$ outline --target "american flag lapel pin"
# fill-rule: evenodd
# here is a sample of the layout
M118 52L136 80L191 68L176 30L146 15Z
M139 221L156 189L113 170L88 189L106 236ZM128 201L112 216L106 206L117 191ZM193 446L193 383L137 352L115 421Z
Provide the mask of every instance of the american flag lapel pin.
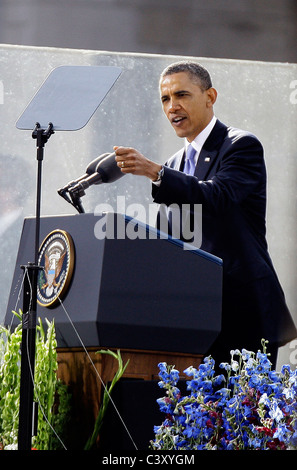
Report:
M204 161L206 162L210 162L210 157L206 157Z

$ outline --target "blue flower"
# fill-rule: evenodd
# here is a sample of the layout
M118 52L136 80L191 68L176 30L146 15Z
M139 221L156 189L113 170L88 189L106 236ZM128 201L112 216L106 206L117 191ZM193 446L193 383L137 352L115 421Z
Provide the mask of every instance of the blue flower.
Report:
M271 405L271 409L269 412L270 417L276 421L278 424L284 416L283 413L279 407L277 402L273 397Z
M284 424L282 424L277 427L275 432L273 436L274 439L278 439L283 442L286 442L288 436L290 432Z
M201 389L205 392L208 393L213 390L213 388L212 381L210 380L207 380L203 381L201 385Z
M163 427L161 426L154 426L154 433L157 434L161 433L163 429Z
M276 383L277 382L279 382L279 374L275 371L268 371L268 379L271 380Z
M170 379L174 382L178 382L179 378L179 371L175 369L172 369L170 372Z
M269 406L271 405L271 402L267 394L268 393L262 393L264 394L260 397L259 402L259 404L263 403L264 405Z
M242 358L244 361L248 361L252 354L253 354L252 352L245 349L242 349Z
M231 369L231 365L229 363L223 362L224 363L220 363L219 367L222 369L227 370L225 371L230 371Z
M165 398L161 398L156 400L160 408L160 411L165 413L169 413L173 412L173 407L171 401L171 400Z
M188 425L183 432L183 436L184 435L189 438L195 438L197 437L199 433L199 429L197 427Z
M213 385L215 388L222 384L226 380L224 375L223 374L219 374L221 375L216 376L213 381Z
M248 383L250 387L259 387L262 381L262 379L259 375L255 374L253 374L250 378Z
M248 441L248 445L252 448L257 449L261 449L263 444L263 439L255 438L249 438Z
M201 385L201 380L194 379L190 381L187 381L187 389L192 391L194 392L198 391Z
M185 405L184 408L185 413L189 415L195 415L196 413L196 407L191 403L192 404Z
M193 366L189 366L188 368L184 370L184 373L189 376L195 376L197 373L197 368L196 370Z
M187 381L188 394L183 397L177 385L179 378L179 371L163 362L159 364L160 388L166 389L166 396L157 400L161 411L165 413L166 417L161 426L154 426L155 438L151 447L158 450L167 449L197 450L210 449L226 450L249 449L274 449L297 448L297 371L292 372L289 366L284 366L279 374L272 369L264 347L264 353L244 350L231 350L231 365L226 363L220 364L225 374L215 375L214 368L214 361L209 355L197 369L191 366L183 372L192 379ZM233 359L238 355L238 361Z

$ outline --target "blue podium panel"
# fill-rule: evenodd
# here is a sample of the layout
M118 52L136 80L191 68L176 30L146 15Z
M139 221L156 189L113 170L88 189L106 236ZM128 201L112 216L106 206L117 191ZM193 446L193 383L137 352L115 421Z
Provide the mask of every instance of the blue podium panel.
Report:
M45 240L49 234L58 230L68 235L73 243L73 260L71 280L58 301L47 306L38 303L37 316L50 320L55 319L58 347L79 347L83 344L87 347L105 347L204 354L219 334L221 325L222 281L222 260L200 250L186 250L181 242L163 238L153 229L137 224L137 237L132 239L125 236L120 238L108 236L99 240L94 234L95 225L101 218L92 214L79 214L78 215L41 217L40 239ZM6 325L10 324L19 292L16 287L22 274L21 265L25 265L34 259L34 246L35 218L26 218L24 222L9 301L5 321ZM103 216L110 220L120 220L121 215L111 213ZM125 218L124 227L134 222ZM46 283L39 282L40 286L44 287Z

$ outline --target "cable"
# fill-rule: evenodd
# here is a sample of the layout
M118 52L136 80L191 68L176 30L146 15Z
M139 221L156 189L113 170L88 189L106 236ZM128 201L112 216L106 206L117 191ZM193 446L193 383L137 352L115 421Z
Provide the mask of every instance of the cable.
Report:
M21 285L19 289L18 295L16 301L14 310L16 313L17 309L17 306L20 300L20 296L22 291L25 278L27 270L26 268L22 275L20 273L20 275L17 282L16 286L14 290L14 293L17 289L18 285L20 281L21 276L22 278ZM14 315L11 316L11 321L9 326L9 330L11 330L14 318Z
M84 350L84 351L88 358L98 377L104 389L108 395L111 402L123 426L135 448L135 450L139 450L138 449L127 427L116 406L103 381L90 356L78 332L69 315L60 298L58 297L60 303L62 308L64 311L81 344Z

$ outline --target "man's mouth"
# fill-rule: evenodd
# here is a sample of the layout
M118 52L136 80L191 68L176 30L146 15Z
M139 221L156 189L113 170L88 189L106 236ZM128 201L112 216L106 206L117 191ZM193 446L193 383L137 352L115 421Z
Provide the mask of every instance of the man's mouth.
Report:
M184 116L175 116L177 117L173 117L171 120L171 124L174 125L178 125L187 118Z

